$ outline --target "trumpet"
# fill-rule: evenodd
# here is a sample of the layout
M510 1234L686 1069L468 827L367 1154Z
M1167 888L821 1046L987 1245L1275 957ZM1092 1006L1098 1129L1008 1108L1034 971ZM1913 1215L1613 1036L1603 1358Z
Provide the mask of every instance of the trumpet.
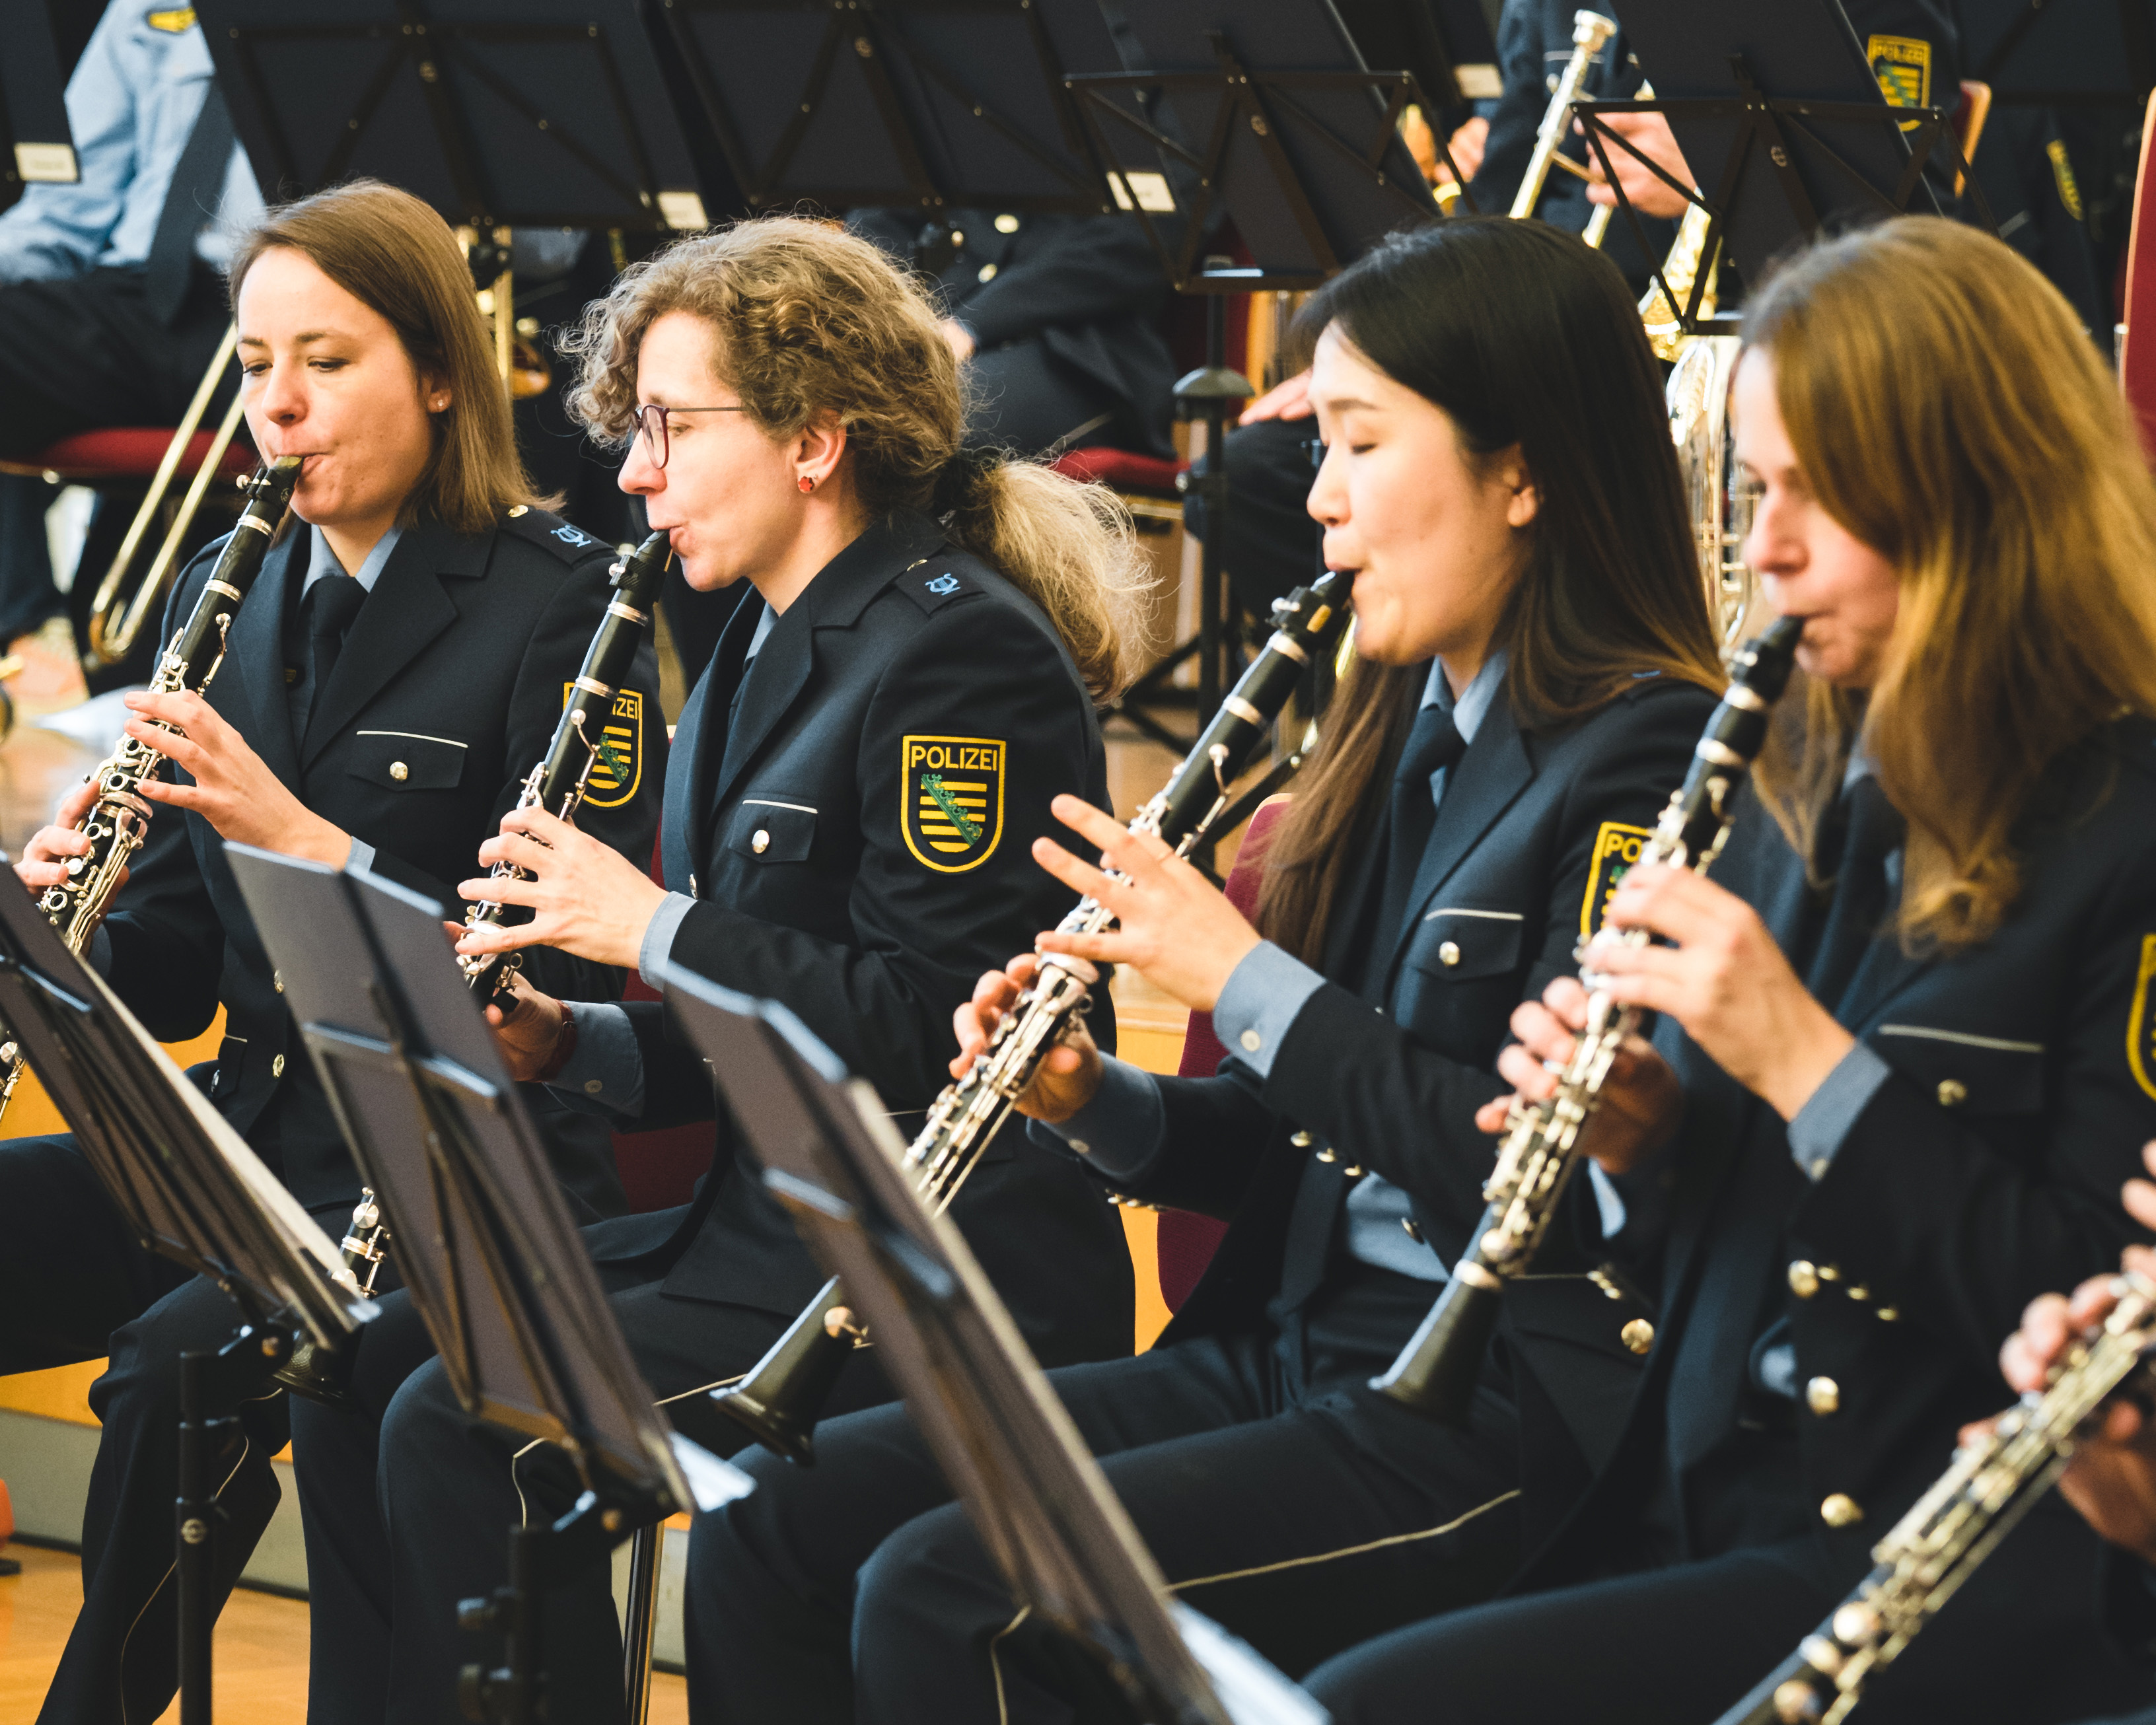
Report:
M1717 1725L1838 1725L1861 1701L1866 1682L1894 1660L2055 1483L2071 1460L2079 1436L2156 1353L2156 1285L2130 1271L2115 1282L2120 1301L2097 1335L2072 1343L2044 1392L2030 1394L1994 1423L1990 1433L1958 1450L1950 1467L1873 1548L1874 1568L1788 1660L1719 1720Z
M1488 1206L1473 1235L1470 1252L1454 1265L1445 1291L1395 1362L1371 1387L1448 1424L1464 1424L1506 1283L1528 1271L1581 1158L1580 1142L1621 1045L1637 1026L1638 1009L1615 1004L1593 966L1602 951L1648 943L1645 930L1618 931L1605 925L1577 953L1590 995L1587 1019L1550 1100L1512 1110L1484 1197ZM1781 619L1735 656L1733 680L1710 718L1683 786L1673 794L1638 861L1707 870L1722 850L1733 818L1736 797L1766 737L1768 712L1787 683L1803 627L1801 619Z
M98 796L75 827L92 841L88 854L66 860L67 879L42 892L38 904L74 952L81 953L107 913L134 854L144 843L153 807L140 795L139 786L157 772L165 757L146 744L125 736L95 773ZM284 521L301 474L304 457L281 457L246 482L249 501L190 615L165 649L149 688L151 693L203 692L208 688L225 655L229 628ZM12 1099L25 1064L12 1036L0 1048L7 1074L0 1086L0 1116Z
M1527 167L1508 214L1516 220L1532 216L1551 171L1558 167L1585 178L1585 171L1560 154L1573 109L1595 57L1618 31L1616 21L1591 10L1581 9L1574 13L1572 53L1547 105ZM1601 229L1608 225L1606 215L1601 218L1590 244L1599 244Z
M668 534L655 531L632 555L611 565L609 574L614 593L589 646L545 757L533 767L521 791L517 809L542 808L567 822L583 802L592 771L610 748L603 730L621 682L630 669L672 557ZM522 958L511 952L460 956L458 962L470 987L485 1001L506 1002ZM466 907L464 921L467 929L528 922L531 914L487 900ZM531 879L513 864L497 863L490 878Z
M1159 836L1187 856L1231 803L1229 785L1284 707L1303 672L1318 663L1348 619L1345 601L1353 576L1330 570L1273 605L1275 631L1162 788L1131 823L1132 832ZM904 1166L925 1203L938 1214L948 1207L1050 1052L1091 1003L1088 984L1073 961L1044 953L1038 978L1019 996L966 1076L946 1088L931 1107L924 1129L905 1152ZM813 1465L814 1420L852 1348L866 1342L834 1277L744 1379L711 1394L711 1402L767 1448L803 1466ZM1114 922L1113 911L1089 896L1062 919L1059 933L1096 933Z

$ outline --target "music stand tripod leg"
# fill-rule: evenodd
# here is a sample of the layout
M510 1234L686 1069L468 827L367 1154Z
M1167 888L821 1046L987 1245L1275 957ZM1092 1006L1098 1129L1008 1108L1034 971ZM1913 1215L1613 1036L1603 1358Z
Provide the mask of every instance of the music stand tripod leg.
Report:
M259 1394L291 1351L290 1337L249 1324L218 1350L185 1350L180 1356L179 1491L176 1504L175 1586L178 1620L178 1679L181 1725L212 1725L213 1640L217 1610L215 1591L219 1453L224 1437L235 1427L240 1404Z
M654 1522L639 1528L632 1539L627 1613L624 1630L624 1699L627 1725L646 1725L650 1697L653 1655L665 1523Z

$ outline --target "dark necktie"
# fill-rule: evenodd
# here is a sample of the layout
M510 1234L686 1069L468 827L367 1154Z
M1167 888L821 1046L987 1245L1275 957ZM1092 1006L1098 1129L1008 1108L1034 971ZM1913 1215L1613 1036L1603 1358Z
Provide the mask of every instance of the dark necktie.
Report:
M1892 908L1892 895L1887 875L1887 861L1906 839L1906 823L1888 801L1875 775L1866 773L1844 791L1835 823L1843 835L1832 901L1805 976L1807 989L1831 1012L1838 1007Z
M1388 967L1435 823L1437 809L1430 783L1434 773L1457 763L1467 749L1449 709L1432 705L1420 708L1396 768L1391 794L1386 872L1373 959L1374 967Z
M159 322L170 327L185 301L192 275L195 241L203 226L215 217L235 138L222 91L212 82L199 116L177 163L146 260L145 291L148 308Z
M294 692L293 726L295 740L304 741L313 713L332 675L347 634L368 593L357 579L343 574L329 574L316 580L307 590L301 604L301 619L306 644L300 680Z

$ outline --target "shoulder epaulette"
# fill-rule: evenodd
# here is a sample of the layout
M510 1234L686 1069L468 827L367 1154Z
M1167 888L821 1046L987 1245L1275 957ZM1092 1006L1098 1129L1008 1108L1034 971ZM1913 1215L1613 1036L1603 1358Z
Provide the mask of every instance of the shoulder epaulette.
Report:
M563 562L572 564L583 561L595 552L613 549L608 543L547 511L518 504L508 510L501 531L518 539L550 551Z
M899 576L894 584L928 615L962 596L983 592L980 583L950 562L931 558L916 562Z

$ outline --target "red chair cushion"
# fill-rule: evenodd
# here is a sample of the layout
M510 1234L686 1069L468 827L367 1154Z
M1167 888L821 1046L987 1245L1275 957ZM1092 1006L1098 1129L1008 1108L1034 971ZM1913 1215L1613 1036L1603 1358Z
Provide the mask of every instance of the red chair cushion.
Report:
M699 1122L650 1131L613 1135L616 1168L633 1213L646 1213L687 1204L692 1196L694 1184L711 1164L715 1129L711 1122ZM661 997L632 971L624 992L624 1000L653 1001ZM655 837L649 872L654 880L663 880L660 844Z
M1220 1219L1196 1213L1170 1209L1161 1213L1157 1244L1158 1276L1163 1298L1171 1312L1178 1310L1203 1276L1228 1224ZM1263 853L1266 837L1288 808L1286 796L1265 801L1252 815L1245 839L1225 886L1226 895L1239 911L1253 921L1263 871ZM1228 1053L1214 1032L1209 1012L1191 1012L1178 1075L1186 1076L1210 1076Z
M68 480L87 480L152 477L173 438L172 428L116 427L81 432L63 439L23 460L7 464L13 470L55 471ZM256 466L256 455L244 438L235 437L221 458L218 470L233 477L244 476ZM191 476L207 457L214 437L209 431L198 431L190 440L180 471L182 477Z
M1177 476L1186 470L1187 464L1125 450L1096 447L1070 451L1051 464L1055 471L1080 482L1099 482L1116 490L1169 497L1177 495Z

